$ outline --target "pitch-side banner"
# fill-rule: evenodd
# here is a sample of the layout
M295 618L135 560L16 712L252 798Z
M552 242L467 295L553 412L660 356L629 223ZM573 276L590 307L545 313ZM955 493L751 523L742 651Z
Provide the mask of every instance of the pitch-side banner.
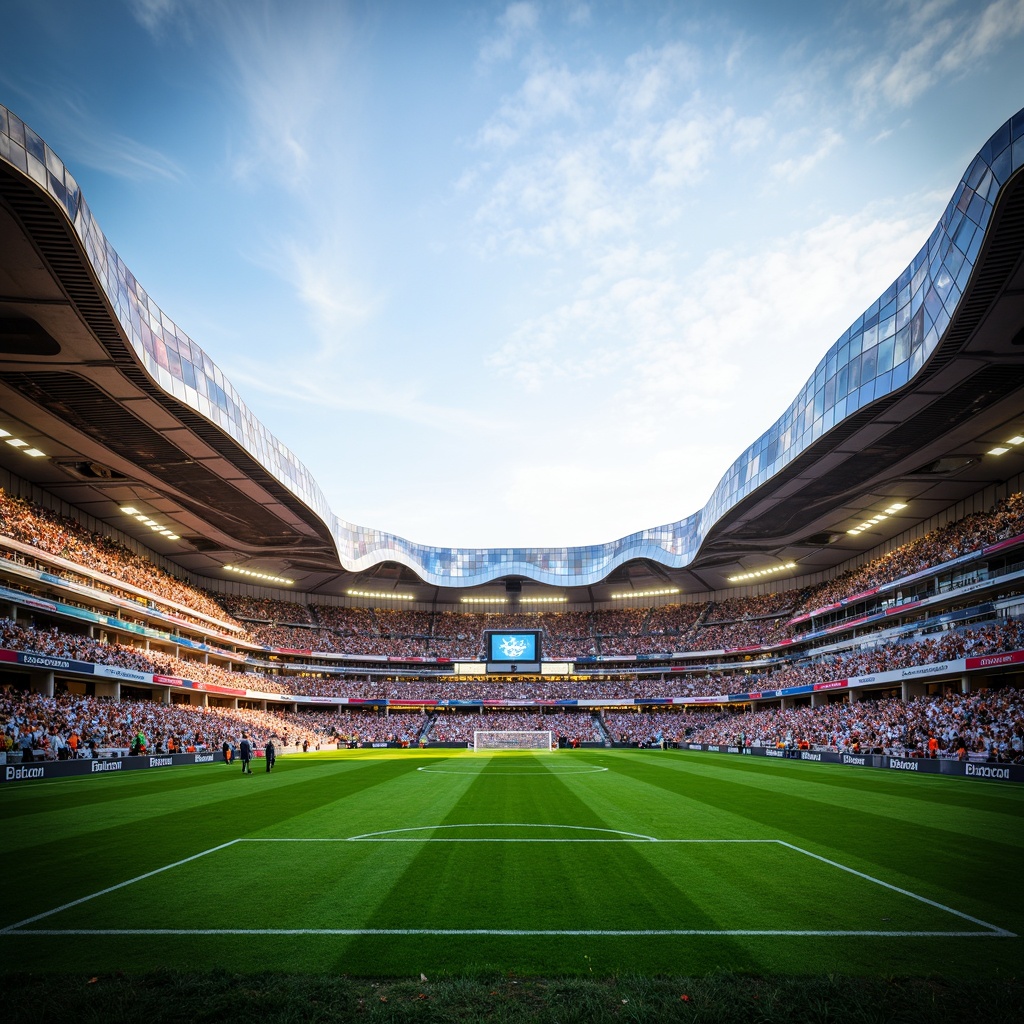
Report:
M0 782L28 782L87 775L112 775L127 771L219 762L223 762L223 754L219 751L164 755L137 756L59 761L34 762L0 765Z
M786 760L798 760L858 767L876 768L908 774L940 774L1000 782L1024 782L1024 765L988 763L942 759L899 757L887 755L839 753L828 751L795 751L788 758L785 751L775 748L762 748L689 743L680 745L685 749L728 754L762 756Z

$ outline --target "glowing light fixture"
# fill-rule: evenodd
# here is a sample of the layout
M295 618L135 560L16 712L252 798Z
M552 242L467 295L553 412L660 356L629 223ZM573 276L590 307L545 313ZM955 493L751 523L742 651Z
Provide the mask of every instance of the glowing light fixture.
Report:
M406 593L384 592L370 592L352 589L345 591L350 596L379 599L398 600L415 600L415 595Z
M885 519L908 507L907 503L899 502L892 502L884 511L876 513L870 518L851 528L846 531L849 535L857 535L872 528L880 523Z
M294 583L293 579L280 577L254 571L231 565L224 565L225 570L249 577L262 580L289 585ZM173 535L170 539L177 539Z
M795 562L787 562L775 566L749 572L728 577L728 581L732 583L774 575L780 572L797 568Z
M613 594L611 595L611 599L619 599L638 598L676 594L680 592L680 588L673 587L640 591L635 591Z
M461 597L461 603L472 604L505 604L507 599L503 597Z

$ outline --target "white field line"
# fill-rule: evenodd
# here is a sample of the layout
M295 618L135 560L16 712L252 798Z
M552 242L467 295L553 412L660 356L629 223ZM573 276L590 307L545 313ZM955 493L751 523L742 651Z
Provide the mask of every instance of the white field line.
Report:
M177 936L253 935L284 936L306 935L353 936L421 935L426 936L590 936L594 937L723 936L999 938L1016 938L1014 933L781 840L773 839L660 839L645 835L597 827L527 823L479 823L475 824L422 826L340 838L317 838L259 837L238 838L0 929L0 935L37 936L79 935L84 936L172 935ZM988 931L783 930L779 929L646 929L624 930L580 929L314 929L29 929L24 926L236 844L252 842L578 842L692 844L776 844L980 926ZM573 839L488 838L476 839L412 838L385 838L398 833L472 827L558 828L612 833L623 838Z
M235 839L220 845L117 884L65 904L61 906L15 923L0 929L0 934L15 933L26 925L71 908L171 869L182 865L235 844L239 841Z
M555 930L537 929L229 929L82 929L48 930L36 929L14 930L15 925L0 933L21 936L185 936L258 935L267 936L506 936L533 936L646 937L718 936L823 937L852 937L989 938L1015 937L1011 933L1003 931L880 931L863 930L667 929L604 930L566 929Z
M392 829L368 833L350 837L346 841L358 841L411 832L433 831L443 829L494 828L527 828L563 829L576 831L599 832L651 842L660 842L655 837L621 830L591 826L582 826L542 823L523 823L505 822L496 823L445 824Z
M775 840L780 845L893 891L991 930L993 934L1002 937L1015 938L1016 934L910 891L896 886L864 873L781 840Z

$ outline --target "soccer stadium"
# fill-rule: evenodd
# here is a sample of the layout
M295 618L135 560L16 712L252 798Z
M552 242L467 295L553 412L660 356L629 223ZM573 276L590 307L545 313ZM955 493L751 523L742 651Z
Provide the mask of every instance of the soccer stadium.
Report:
M697 1001L717 1020L710 979L730 971L735 1013L755 1020L763 979L841 979L913 1019L901 999L935 998L891 980L945 978L955 998L1019 1010L1023 888L1024 761L1024 110L982 138L941 218L910 263L831 346L772 427L735 457L704 507L687 517L603 544L556 548L441 548L346 521L302 462L254 415L208 353L141 286L93 215L70 166L12 110L0 107L0 543L4 616L0 624L0 796L10 872L0 937L7 975L53 978L55 998L69 998L77 979L171 971L178 985L207 971L369 979L348 1012L385 1020L398 1001L441 1004L435 981L485 979L473 998L501 1000L503 1014L539 979L603 979L559 1019L644 1019L643 1000L662 1019L691 1019ZM474 1007L462 1019L523 1019ZM690 978L686 992L655 979Z

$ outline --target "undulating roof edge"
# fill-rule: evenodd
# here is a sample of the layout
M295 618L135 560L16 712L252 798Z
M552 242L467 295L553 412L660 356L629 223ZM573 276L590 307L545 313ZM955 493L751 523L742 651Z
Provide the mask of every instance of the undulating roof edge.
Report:
M385 532L348 523L331 510L321 488L301 461L255 417L211 358L159 308L130 272L99 228L73 176L46 143L10 111L0 105L0 158L56 201L70 221L96 277L141 368L162 391L217 426L319 517L332 533L342 569L358 573L387 560L405 565L429 584L446 587L478 586L506 576L521 576L549 586L585 586L597 584L623 563L644 558L668 568L682 568L694 561L708 532L726 513L768 481L827 432L875 400L895 392L917 376L943 340L977 262L998 197L1014 173L1024 167L1024 109L997 129L970 163L933 232L905 270L830 347L782 416L732 463L701 510L674 523L648 528L604 544L557 548L441 548L419 544Z

